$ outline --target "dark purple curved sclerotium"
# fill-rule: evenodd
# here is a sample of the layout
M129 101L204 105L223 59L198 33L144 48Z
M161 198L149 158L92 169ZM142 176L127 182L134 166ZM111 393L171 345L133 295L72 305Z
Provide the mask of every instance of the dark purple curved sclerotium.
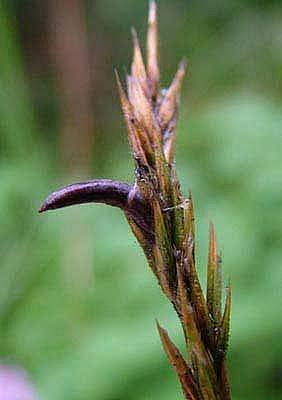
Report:
M77 183L66 186L50 194L43 203L39 210L40 213L47 211L74 205L94 202L95 203L101 203L120 208L129 216L134 219L137 225L147 234L151 232L151 212L150 207L145 202L139 191L133 186L123 182L115 181L108 179L100 179Z

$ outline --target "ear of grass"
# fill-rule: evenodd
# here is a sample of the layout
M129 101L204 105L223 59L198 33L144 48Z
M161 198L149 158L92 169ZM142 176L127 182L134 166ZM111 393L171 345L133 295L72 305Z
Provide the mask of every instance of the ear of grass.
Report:
M129 141L135 164L135 183L131 185L120 182L110 184L103 199L97 197L97 191L91 192L92 200L120 207L124 211L130 226L145 254L149 265L157 279L164 293L172 304L182 324L188 355L186 361L163 328L158 323L158 329L164 349L179 379L185 399L194 400L231 400L226 358L230 328L231 290L228 286L223 316L221 311L222 293L221 262L218 254L213 224L210 228L210 234L207 279L207 295L205 299L197 272L195 253L195 227L193 203L191 193L187 199L182 195L174 164L175 143L180 89L185 71L185 64L181 63L168 90L161 90L158 60L158 40L156 2L150 1L147 43L147 62L145 67L136 32L132 30L133 42L133 61L131 67L131 75L127 76L127 94L124 89L117 74L117 82L122 109L127 128ZM71 198L73 204L86 202L85 194L90 188L83 186L84 198L80 190L82 185L75 185L70 195L69 189L61 189L57 203L48 203L49 208L67 205ZM91 190L95 189L92 184ZM40 210L45 211L48 207Z

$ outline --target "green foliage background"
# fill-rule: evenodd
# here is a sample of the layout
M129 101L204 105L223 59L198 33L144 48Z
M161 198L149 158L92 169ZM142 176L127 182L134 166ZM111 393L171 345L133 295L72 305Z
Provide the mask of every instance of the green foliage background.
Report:
M58 158L58 132L56 100L50 75L34 76L28 72L33 59L25 52L20 21L42 21L38 1L0 1L0 183L0 242L1 254L0 277L0 353L2 361L22 365L30 374L43 400L101 400L169 400L181 397L176 379L167 362L160 345L155 325L156 316L167 328L181 347L181 330L171 308L162 295L119 210L90 205L38 216L36 210L48 192L75 178L62 176ZM282 283L282 156L282 98L282 7L279 1L178 1L161 0L160 19L163 81L167 82L180 58L186 54L190 65L184 87L178 137L177 164L184 191L192 190L196 207L198 242L198 267L204 283L207 258L208 226L210 218L215 222L219 245L223 253L224 274L226 282L231 275L233 294L231 345L229 357L234 400L282 399L281 367L282 349L281 331ZM88 24L97 41L109 44L107 55L96 62L96 67L103 78L95 90L95 145L93 151L93 177L109 177L131 181L132 168L125 131L122 125L113 73L113 64L122 71L124 64L128 67L131 54L129 28L133 23L144 40L147 1L88 1Z

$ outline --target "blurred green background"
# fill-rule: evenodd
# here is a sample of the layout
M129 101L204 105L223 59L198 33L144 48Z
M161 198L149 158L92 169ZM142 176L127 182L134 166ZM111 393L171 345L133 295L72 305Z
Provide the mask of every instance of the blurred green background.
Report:
M161 293L120 211L99 205L82 206L38 216L37 208L49 192L66 183L102 176L132 182L133 169L119 105L113 70L115 66L122 73L129 69L131 54L130 26L135 25L144 44L146 25L147 1L134 0L45 0L0 0L0 247L1 251L0 286L1 362L18 365L27 370L42 400L169 400L182 398L177 381L161 348L155 325L157 317L181 347L181 329L170 306ZM161 0L159 10L161 45L162 82L167 85L183 55L188 59L188 75L184 84L178 135L177 162L184 193L192 190L196 209L198 241L198 269L205 285L209 221L213 219L222 251L225 281L231 276L233 289L232 332L229 359L234 400L282 399L282 318L282 213L282 1L224 0Z

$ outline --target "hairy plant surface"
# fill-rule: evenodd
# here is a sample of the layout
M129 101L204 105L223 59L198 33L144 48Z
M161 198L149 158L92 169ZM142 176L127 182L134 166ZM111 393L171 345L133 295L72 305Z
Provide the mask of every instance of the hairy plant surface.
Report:
M231 294L230 287L227 288L225 304L222 308L222 289L221 262L217 249L213 225L210 226L210 237L207 278L207 293L205 297L199 281L195 263L195 234L193 205L191 195L187 198L182 194L176 172L174 160L180 86L185 73L185 63L181 62L170 86L166 89L161 88L158 61L158 35L156 13L156 2L150 2L147 42L147 62L145 67L136 32L132 31L134 55L130 73L127 77L127 92L124 88L117 73L117 82L130 145L135 165L135 181L133 185L121 182L103 179L69 185L51 194L42 205L40 212L72 205L90 202L103 203L121 208L124 212L131 228L143 250L150 266L162 290L172 304L182 324L188 355L186 360L169 337L167 332L157 323L161 340L170 362L177 374L184 394L185 399L198 400L231 399L226 360L230 321Z

